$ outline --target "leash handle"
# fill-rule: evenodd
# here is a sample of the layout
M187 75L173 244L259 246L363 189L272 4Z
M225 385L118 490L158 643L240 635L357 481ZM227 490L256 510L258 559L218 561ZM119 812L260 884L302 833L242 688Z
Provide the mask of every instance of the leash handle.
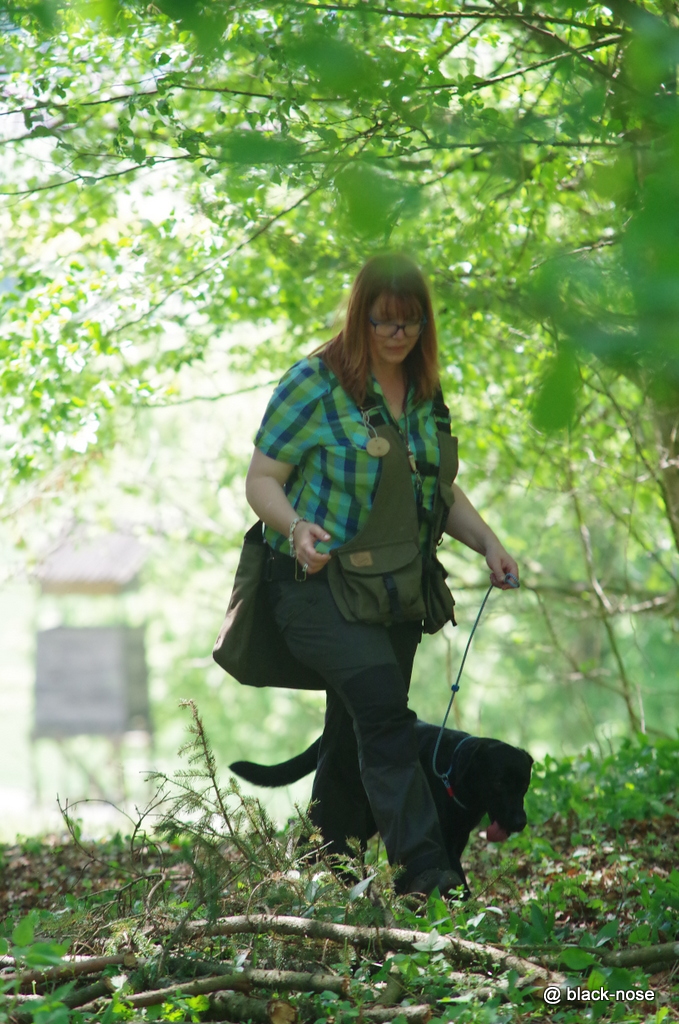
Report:
M459 683L470 646L475 632L489 597L495 585L491 583L484 597L469 636L455 682L451 687L452 692L444 718L437 739L432 758L432 768L434 775L443 781L446 789L450 789L450 782L447 773L439 773L436 766L437 757L442 737L452 706L455 696L460 688ZM503 581L513 589L518 589L520 585L519 581L513 573L506 573Z

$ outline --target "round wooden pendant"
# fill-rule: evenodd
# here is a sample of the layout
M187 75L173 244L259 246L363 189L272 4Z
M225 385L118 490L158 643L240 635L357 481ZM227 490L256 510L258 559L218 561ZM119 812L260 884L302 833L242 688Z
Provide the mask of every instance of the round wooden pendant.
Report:
M390 445L387 439L380 436L374 436L369 439L366 446L366 450L371 456L380 457L387 455L390 450Z

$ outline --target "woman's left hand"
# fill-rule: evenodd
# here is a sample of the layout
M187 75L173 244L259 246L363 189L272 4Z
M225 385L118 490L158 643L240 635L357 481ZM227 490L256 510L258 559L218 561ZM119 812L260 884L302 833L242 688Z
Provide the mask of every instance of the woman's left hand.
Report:
M495 544L490 544L485 552L487 564L491 570L490 580L493 585L503 590L514 589L511 584L505 582L505 575L509 573L513 575L518 583L519 577L519 572L517 563L498 542Z

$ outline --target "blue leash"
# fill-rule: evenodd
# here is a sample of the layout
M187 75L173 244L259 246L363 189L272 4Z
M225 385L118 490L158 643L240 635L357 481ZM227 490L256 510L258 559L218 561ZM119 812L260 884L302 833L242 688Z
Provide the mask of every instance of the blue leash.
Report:
M439 748L455 696L460 688L459 683L471 642L488 599L495 585L491 584L486 592L469 636L455 682L451 687L451 697L441 726L432 757L432 769L435 776L442 780L450 798L455 799L450 777L453 767L453 761L446 772L440 774L437 769L436 764ZM509 584L512 589L517 589L520 585L518 579L511 573L507 573L504 578L504 582ZM455 754L465 741L474 737L466 736L456 748Z

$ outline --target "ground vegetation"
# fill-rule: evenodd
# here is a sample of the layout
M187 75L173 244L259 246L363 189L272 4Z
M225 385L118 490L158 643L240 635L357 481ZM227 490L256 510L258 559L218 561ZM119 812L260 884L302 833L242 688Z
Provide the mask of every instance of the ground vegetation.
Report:
M500 847L476 833L467 852L472 898L467 902L395 897L391 872L378 845L371 846L365 859L345 862L354 879L337 878L303 814L281 831L234 783L219 778L203 723L193 706L187 768L171 778L157 777L158 796L126 833L96 843L83 837L75 807L64 807L65 836L21 840L2 849L0 1015L10 1024L109 1024L114 1021L253 1021L268 1024L357 1020L423 1024L430 1020L483 1024L553 1020L571 1024L592 1020L669 1022L676 1019L679 883L671 841L676 829L677 742L638 737L625 743L618 754L603 758L592 752L565 761L548 758L536 767L527 800L529 826Z

